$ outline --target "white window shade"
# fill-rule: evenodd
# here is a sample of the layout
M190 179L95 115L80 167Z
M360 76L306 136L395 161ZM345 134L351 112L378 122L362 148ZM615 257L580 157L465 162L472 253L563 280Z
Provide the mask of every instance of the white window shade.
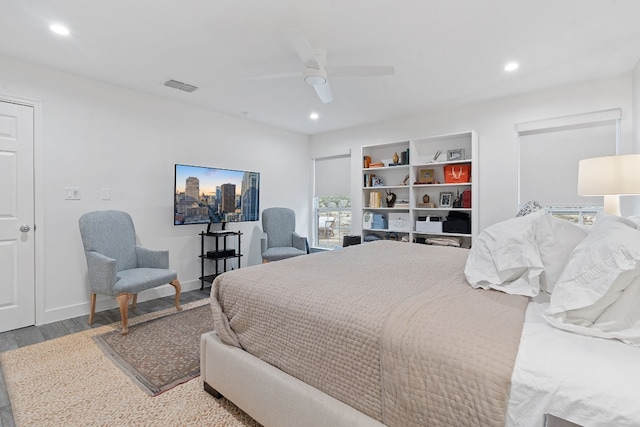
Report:
M344 156L339 156L320 158L315 159L315 197L330 196L349 196L351 192L350 161L350 156L346 155Z
M544 206L591 206L602 203L602 199L596 200L592 197L578 196L578 165L580 160L588 158L615 155L618 149L618 122L615 115L604 119L587 114L583 116L572 116L571 120L585 119L580 123L562 123L562 119L540 122L541 128L518 126L519 136L519 206L533 199ZM614 110L618 115L620 110Z

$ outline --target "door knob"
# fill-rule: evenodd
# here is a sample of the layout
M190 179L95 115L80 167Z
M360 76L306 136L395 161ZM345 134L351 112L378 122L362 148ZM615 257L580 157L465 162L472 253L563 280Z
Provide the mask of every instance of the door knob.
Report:
M30 230L30 226L28 225L23 225L20 227L20 231L25 232L31 231Z

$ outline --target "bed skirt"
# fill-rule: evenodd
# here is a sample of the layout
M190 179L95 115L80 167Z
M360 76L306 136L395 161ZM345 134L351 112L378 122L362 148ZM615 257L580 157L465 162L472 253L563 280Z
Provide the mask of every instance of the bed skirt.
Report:
M345 427L384 427L381 423L328 395L293 377L240 349L222 343L214 331L201 336L201 375L204 382L217 391L265 427L324 427L328 426Z

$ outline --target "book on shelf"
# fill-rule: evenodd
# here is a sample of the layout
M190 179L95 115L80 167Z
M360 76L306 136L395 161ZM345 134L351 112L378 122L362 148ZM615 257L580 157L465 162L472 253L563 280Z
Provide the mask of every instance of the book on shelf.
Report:
M400 160L401 158L400 162L401 164L406 165L410 164L410 158L409 153L410 149L408 147L406 150L401 153Z
M383 167L385 166L383 162L373 162L369 164L369 168L378 168Z
M375 191L374 191L369 194L369 207L376 208L377 208L381 207L381 203L382 197L381 192Z

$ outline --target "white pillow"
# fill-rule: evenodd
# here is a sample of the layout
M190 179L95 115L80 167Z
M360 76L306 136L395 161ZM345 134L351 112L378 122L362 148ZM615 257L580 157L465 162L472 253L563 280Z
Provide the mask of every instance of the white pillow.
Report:
M559 280L552 295L549 307L545 313L545 318L556 327L585 335L607 338L615 338L631 344L640 346L640 310L638 309L640 293L640 231L618 221L604 221L599 227L595 227L589 235L576 247Z
M539 277L543 270L543 265L535 245L534 234L529 215L509 220L484 229L474 242L469 254L465 267L465 276L470 285L475 288L490 289L495 289L511 294L534 296L538 294L540 287Z
M599 212L596 217L593 224L592 229L597 229L610 223L611 222L617 222L622 223L632 228L638 228L638 224L634 221L633 217L626 218L614 215L609 214L604 212Z
M587 231L567 221L556 218L542 210L528 215L507 220L489 227L481 232L471 249L465 268L466 279L474 288L495 289L511 294L535 296L546 287L552 288L558 280L566 262L575 246L586 237Z
M549 214L539 217L534 224L535 234L535 239L544 268L544 272L541 277L541 290L551 294L555 286L560 278L561 274L570 258L573 250L588 234L587 230L566 220L559 219Z
M625 219L634 223L636 228L640 229L640 216L630 216L626 218Z

